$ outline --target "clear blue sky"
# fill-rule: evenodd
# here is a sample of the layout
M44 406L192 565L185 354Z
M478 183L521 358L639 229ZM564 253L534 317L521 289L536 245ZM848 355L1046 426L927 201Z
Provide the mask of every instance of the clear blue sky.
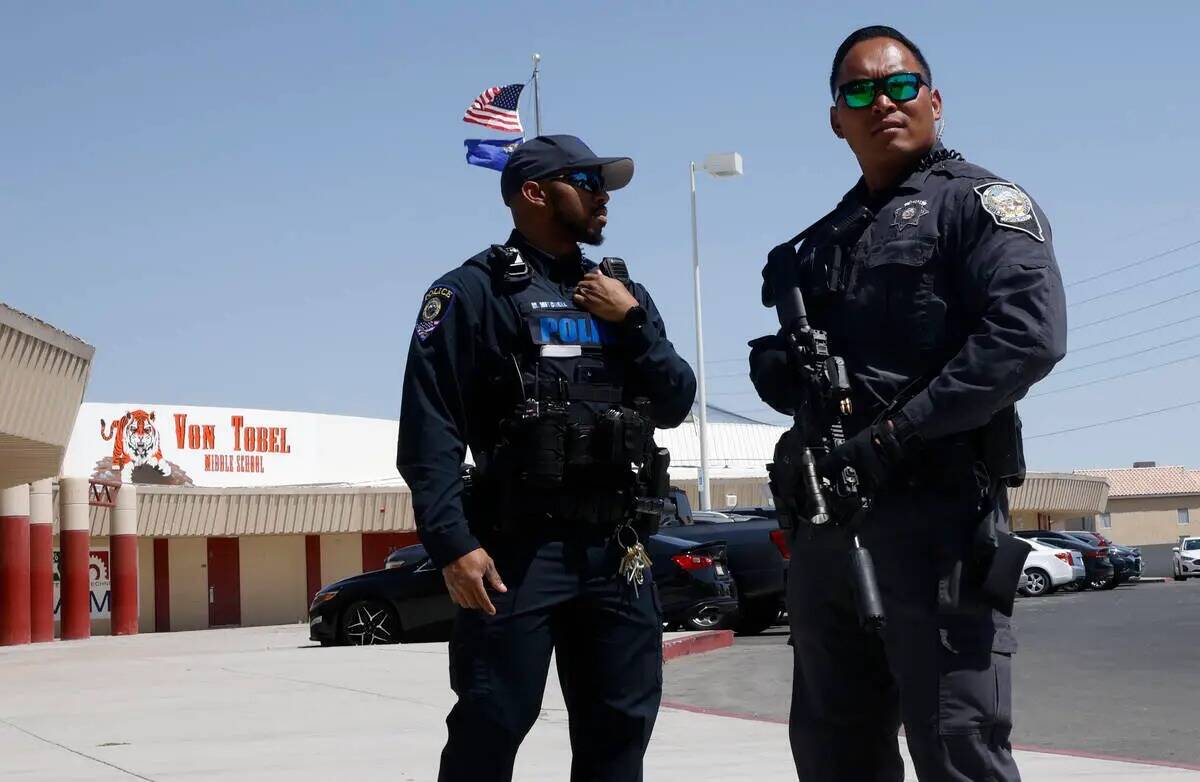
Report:
M496 173L464 164L462 139L496 134L459 121L466 104L485 87L527 79L532 51L543 53L543 129L580 134L601 154L631 154L639 167L632 186L614 195L604 253L623 256L653 293L683 356L693 359L687 164L709 152L738 150L745 158L744 178L700 181L700 226L711 403L762 414L744 374L745 341L774 328L773 314L758 305L759 270L767 249L825 213L858 176L854 160L827 127L829 59L845 33L870 22L897 25L924 47L945 101L948 145L1030 191L1050 216L1065 279L1078 280L1200 239L1200 163L1194 34L1200 14L1194 3L856 3L525 3L369 3L21 3L5 0L0 10L0 299L82 337L98 347L88 400L136 400L291 409L385 417L397 416L405 353L421 294L432 279L508 233ZM1200 354L1200 318L1117 343L1112 339L1200 313L1200 293L1093 327L1085 323L1200 288L1200 267L1087 304L1084 299L1200 263L1200 245L1070 289L1073 355L1035 393ZM1139 420L1026 442L1032 467L1045 469L1125 465L1136 458L1198 466L1200 405ZM1026 434L1035 435L1200 399L1200 359L1022 403Z

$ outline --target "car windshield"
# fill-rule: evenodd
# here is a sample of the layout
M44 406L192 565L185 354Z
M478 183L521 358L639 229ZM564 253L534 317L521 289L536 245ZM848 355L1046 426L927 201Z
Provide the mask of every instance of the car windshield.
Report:
M1182 548L1185 550L1200 550L1200 538L1195 539L1184 541Z

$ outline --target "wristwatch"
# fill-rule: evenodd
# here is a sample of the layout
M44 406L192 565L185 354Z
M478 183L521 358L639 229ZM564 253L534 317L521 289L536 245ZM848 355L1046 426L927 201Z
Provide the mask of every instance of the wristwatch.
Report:
M648 317L646 310L642 306L638 305L628 310L620 324L623 331L627 334L631 334L642 328L647 323Z

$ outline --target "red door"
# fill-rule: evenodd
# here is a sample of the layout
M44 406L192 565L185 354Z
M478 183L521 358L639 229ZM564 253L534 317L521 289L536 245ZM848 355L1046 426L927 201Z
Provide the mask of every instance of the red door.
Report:
M234 625L240 625L240 596L239 547L237 538L207 538L209 605L209 626L214 627Z
M387 556L394 550L421 542L416 532L404 532L402 533L363 533L361 537L363 569L364 572L382 569Z

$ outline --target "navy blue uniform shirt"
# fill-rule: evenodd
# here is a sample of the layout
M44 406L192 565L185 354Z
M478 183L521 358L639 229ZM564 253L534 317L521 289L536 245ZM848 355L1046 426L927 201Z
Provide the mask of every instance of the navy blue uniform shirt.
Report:
M1019 187L967 161L948 159L916 171L890 190L872 197L861 182L844 197L842 206L858 204L869 208L874 218L850 250L843 272L844 294L804 290L813 327L828 330L832 352L845 358L852 380L856 413L852 430L868 424L903 391L916 390L897 415L897 425L927 441L982 427L999 411L1016 402L1064 356L1067 330L1065 296L1045 214ZM752 342L751 375L762 398L780 412L790 414L792 380L783 351L769 338ZM797 256L803 264L813 248L802 245Z
M489 452L497 442L499 421L512 411L496 404L499 395L493 379L508 369L528 338L525 324L488 267L489 249L438 279L425 295L409 350L404 380L397 465L410 488L418 531L436 566L442 567L481 545L469 529L463 510L461 473L468 446L474 454ZM647 322L636 330L613 327L605 330L616 337L614 348L626 355L624 401L643 396L651 401L650 415L657 428L678 426L689 413L697 386L691 367L676 353L649 292L635 282L631 292L647 313ZM515 230L506 244L517 249L533 271L530 286L551 306L571 306L574 286L596 265L578 253L557 258L536 250Z

